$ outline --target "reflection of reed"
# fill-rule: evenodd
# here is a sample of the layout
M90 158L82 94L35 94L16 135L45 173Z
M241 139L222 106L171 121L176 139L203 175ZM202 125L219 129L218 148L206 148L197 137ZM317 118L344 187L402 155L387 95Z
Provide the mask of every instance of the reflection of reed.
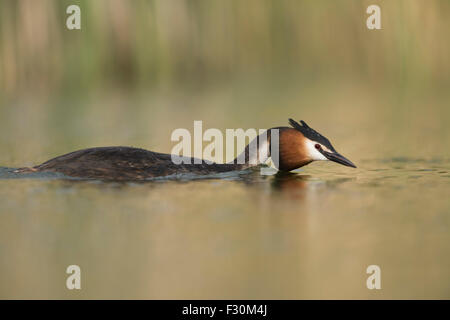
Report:
M338 5L330 2L266 1L118 1L79 1L82 12L82 31L68 31L65 27L67 1L49 0L38 1L26 0L5 0L0 2L0 88L12 95L21 93L26 89L56 90L60 87L73 89L94 88L109 82L121 84L137 83L147 88L156 83L167 84L184 83L188 80L215 80L247 74L261 73L270 76L287 72L309 78L310 73L337 73L382 80L390 78L400 80L404 78L437 81L445 80L449 69L450 43L439 37L445 36L441 31L450 29L450 4L445 1L408 1L382 2L383 31L369 32L364 26L366 2L346 2Z

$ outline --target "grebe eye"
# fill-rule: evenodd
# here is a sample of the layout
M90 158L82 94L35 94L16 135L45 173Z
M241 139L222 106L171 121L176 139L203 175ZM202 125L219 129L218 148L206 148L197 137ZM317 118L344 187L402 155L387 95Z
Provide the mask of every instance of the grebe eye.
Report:
M320 144L315 144L315 148L318 150L322 149L321 148Z

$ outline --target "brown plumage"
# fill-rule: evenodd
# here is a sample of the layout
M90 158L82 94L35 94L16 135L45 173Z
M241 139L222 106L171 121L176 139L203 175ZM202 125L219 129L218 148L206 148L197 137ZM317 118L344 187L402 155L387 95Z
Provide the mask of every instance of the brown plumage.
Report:
M145 180L150 178L189 173L201 175L237 170L241 169L243 165L225 164L208 164L204 161L200 164L176 164L172 162L170 154L159 153L137 148L127 147L98 147L94 148L84 149L66 154L49 160L37 166L30 168L22 168L15 171L20 173L33 172L58 172L70 177L74 177L87 179L114 180L120 181Z
M281 127L279 133L279 154L280 152L279 161L279 165L278 169L282 171L290 171L308 164L314 160L307 154L306 149L302 147L305 143L305 138L302 133L294 129L286 127Z

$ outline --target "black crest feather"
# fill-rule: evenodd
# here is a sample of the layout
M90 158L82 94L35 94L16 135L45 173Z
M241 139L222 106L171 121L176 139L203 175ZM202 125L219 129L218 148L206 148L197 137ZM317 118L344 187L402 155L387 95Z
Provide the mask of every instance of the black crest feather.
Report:
M319 143L323 145L332 151L335 152L335 150L328 139L310 127L302 120L300 120L301 125L297 122L294 120L290 118L289 122L293 128L299 131L307 138L311 140Z

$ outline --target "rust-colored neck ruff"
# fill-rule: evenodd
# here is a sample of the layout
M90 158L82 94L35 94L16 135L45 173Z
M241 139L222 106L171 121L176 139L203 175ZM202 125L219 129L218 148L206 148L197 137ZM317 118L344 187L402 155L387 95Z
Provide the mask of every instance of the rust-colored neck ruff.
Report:
M303 134L298 131L294 129L288 128L280 129L279 140L279 170L285 171L289 171L303 166L308 164L313 161L308 154L306 147L306 139Z
M285 171L289 171L300 167L306 165L312 161L307 152L306 147L306 139L300 131L287 127L276 127L268 130L266 135L262 140L260 135L252 141L239 156L230 163L237 164L244 168L247 167L257 165L266 161L268 156L271 156L273 164L280 170ZM279 149L278 166L271 152ZM273 149L273 143L272 139L278 139L279 143L277 148ZM272 130L278 130L278 134L274 137L273 136ZM261 156L261 150L262 154L266 154L267 156Z

